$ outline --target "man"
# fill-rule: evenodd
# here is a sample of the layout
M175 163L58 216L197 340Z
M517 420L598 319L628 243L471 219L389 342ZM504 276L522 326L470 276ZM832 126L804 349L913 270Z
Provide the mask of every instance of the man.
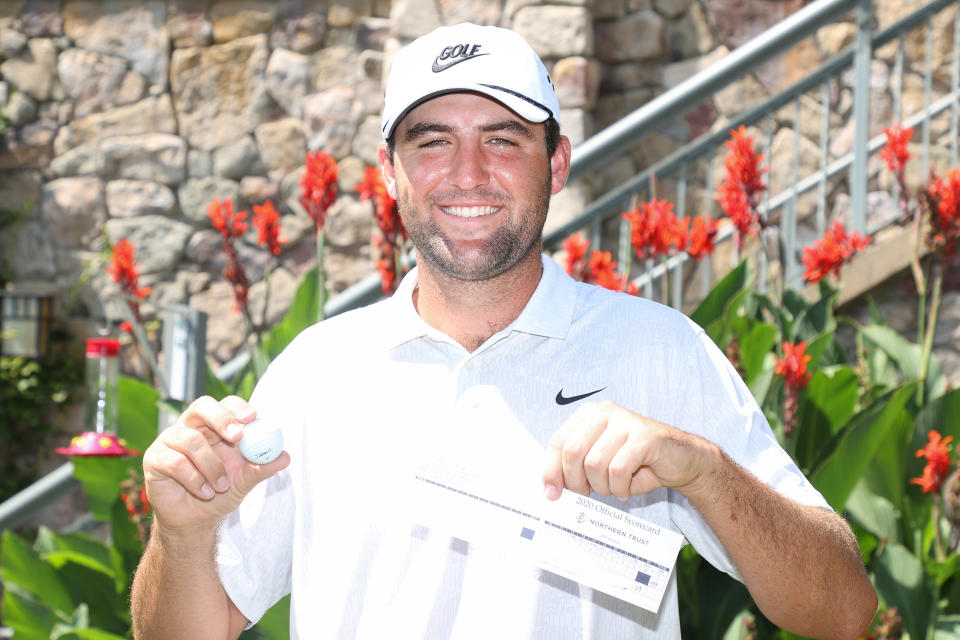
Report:
M545 571L523 555L465 542L420 525L409 517L408 479L429 451L484 469L520 493L534 486L554 500L564 488L600 498L609 505L682 534L714 565L743 580L768 618L795 633L824 638L857 638L876 610L876 596L865 574L854 536L780 449L749 392L704 332L678 313L654 303L575 282L541 253L541 235L550 195L562 189L569 170L570 142L558 134L558 105L548 74L536 54L519 36L501 28L461 25L434 30L397 54L387 84L380 155L385 181L418 252L418 265L390 300L328 320L304 332L272 364L248 404L237 398L198 400L150 447L143 461L148 494L155 511L154 532L133 586L133 614L138 638L233 638L282 596L292 591L291 632L295 638L679 638L675 574L657 614ZM283 427L287 453L263 466L245 462L236 449L243 425L257 416ZM529 465L516 450L532 440L543 453Z

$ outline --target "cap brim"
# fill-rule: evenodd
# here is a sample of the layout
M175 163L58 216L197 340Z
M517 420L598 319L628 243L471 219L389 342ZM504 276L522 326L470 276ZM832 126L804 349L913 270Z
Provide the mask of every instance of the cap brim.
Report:
M549 108L533 100L518 94L506 88L488 84L465 84L461 86L445 88L418 98L401 111L394 119L385 123L383 130L384 138L391 138L398 123L411 111L423 103L440 96L455 93L473 92L485 95L500 103L527 121L539 123L545 121L551 117L557 118L557 114L553 114Z

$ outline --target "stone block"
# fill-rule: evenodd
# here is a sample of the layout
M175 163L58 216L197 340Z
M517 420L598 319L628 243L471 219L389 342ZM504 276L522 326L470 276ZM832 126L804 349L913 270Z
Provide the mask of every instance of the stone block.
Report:
M107 217L104 195L104 185L100 179L92 176L58 178L49 182L43 187L41 206L43 222L47 225L56 244L62 247L85 248L96 248L95 243L99 237Z
M166 27L167 9L166 2L159 0L145 0L141 2L124 2L119 0L101 2L66 2L63 7L64 31L80 48L101 53L116 55L129 61L131 68L147 78L151 85L167 86L169 67L170 41Z
M172 92L176 106L180 130L194 148L212 150L235 139L239 135L252 132L258 125L270 120L272 101L266 87L265 74L269 55L266 35L256 35L209 47L195 47L175 50L172 59Z
M0 64L0 73L6 82L38 101L45 101L53 98L56 75L57 53L52 40L40 38L33 38L28 43L28 51L20 57L9 59Z
M502 4L498 2L491 2L487 0L436 0L439 8L442 21L446 25L453 25L463 22L471 22L482 25L499 25L502 17Z
M266 87L273 99L291 115L298 116L299 100L308 94L311 83L310 62L307 56L285 49L275 49L271 55L266 71Z
M443 20L435 0L392 0L390 7L390 20L392 27L393 35L399 39L412 40L443 25Z
M341 84L352 85L358 80L361 75L359 61L359 53L351 46L337 45L326 48L311 55L310 61L313 91L322 91Z
M263 164L270 179L276 182L282 181L283 176L303 164L306 153L306 135L303 124L300 120L288 118L260 125L255 132L256 143Z
M24 3L20 11L20 29L30 37L51 37L63 35L63 19L61 15L61 2L57 0L30 0Z
M587 8L578 6L559 6L547 5L526 7L518 10L514 18L513 29L526 39L539 55L546 58L555 58L571 56L592 56L594 51L594 33L592 27L592 19Z
M159 182L140 180L132 180L120 179L107 182L106 187L106 205L108 214L112 217L118 217L129 218L137 216L153 215L170 216L175 212L177 205L176 198L172 190L167 186Z
M300 53L306 53L314 51L322 47L328 26L326 14L321 3L317 2L296 2L286 4L281 7L277 20L270 32L270 44L273 49L287 49Z
M561 108L581 108L592 109L596 102L599 86L599 68L597 63L580 56L559 59L554 66L551 75Z
M178 48L209 45L212 41L213 35L213 26L206 14L207 2L200 0L172 0L168 5L168 12L166 25L168 33L174 47Z
M9 126L16 127L25 125L35 120L38 115L38 106L35 100L26 93L21 91L14 91L4 109L3 114L6 118Z
M33 280L49 282L58 276L55 244L51 234L51 230L42 223L35 220L29 220L16 229L9 245L9 254L4 256L5 265L11 269L15 280Z
M187 180L178 190L178 196L181 210L185 218L196 225L208 225L207 208L214 198L218 198L222 201L230 197L236 209L240 201L240 191L238 183L223 177L211 177Z
M212 155L213 165L213 175L238 180L244 176L251 175L262 175L264 171L257 146L252 135L243 135L235 140L222 146L213 151Z
M357 20L356 27L356 45L362 51L373 51L382 52L390 33L390 23L388 19L372 17L365 17Z
M376 165L378 162L378 151L383 139L381 127L381 118L377 115L372 115L366 117L358 128L357 132L352 141L351 150L352 155L358 157L364 162L370 165Z
M654 60L663 57L665 49L663 18L654 11L641 11L624 17L618 20L598 22L594 25L594 32L596 55L602 62L619 63L640 60Z
M279 197L279 185L268 178L257 176L246 176L240 180L240 192L242 200L249 205L261 204L269 200L275 203L278 209L280 204Z
M44 119L29 123L13 131L7 133L5 145L0 145L0 169L43 168L48 164L53 156L53 140L58 124L52 120Z
M213 0L209 13L212 23L213 39L215 43L224 43L251 36L269 33L277 17L277 8L275 3L264 0Z
M102 113L95 113L74 120L58 131L54 143L54 149L57 155L86 142L99 140L116 135L135 135L152 132L173 133L177 130L177 124L169 94L158 96L149 96L133 104L118 107Z
M104 177L125 178L140 180L153 180L169 184L178 184L185 179L187 148L186 142L178 136L162 133L148 133L132 136L116 136L104 139L98 147L100 171Z
M72 48L60 53L57 64L57 73L66 95L74 101L74 110L73 117L81 117L91 113L103 111L116 105L116 99L127 75L127 61L121 57L93 52L76 48Z
M193 233L193 228L188 224L162 216L140 216L133 218L114 218L107 221L106 228L112 244L126 237L136 248L136 259L142 274L167 271L174 268L179 262L188 240Z
M324 150L337 160L349 155L353 138L362 117L363 106L356 101L354 91L349 87L341 85L306 97L302 103L302 113L308 129L307 151Z

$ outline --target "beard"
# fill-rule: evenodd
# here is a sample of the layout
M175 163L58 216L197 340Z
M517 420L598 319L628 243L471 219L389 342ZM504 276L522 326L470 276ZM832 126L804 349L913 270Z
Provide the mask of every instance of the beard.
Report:
M503 274L534 252L539 254L550 194L550 175L541 189L532 194L518 219L506 219L486 241L482 248L466 250L461 248L445 234L435 220L423 215L413 203L408 189L399 187L398 207L404 226L420 257L444 275L463 281L479 281L489 279ZM488 202L508 204L512 201L506 194L473 192ZM426 206L431 208L436 201L457 199L450 194L438 194L428 199Z

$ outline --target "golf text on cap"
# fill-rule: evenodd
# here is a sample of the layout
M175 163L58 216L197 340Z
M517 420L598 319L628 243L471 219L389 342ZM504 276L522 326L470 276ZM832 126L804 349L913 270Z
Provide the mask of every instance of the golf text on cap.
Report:
M432 72L438 73L459 63L473 58L490 54L484 53L478 53L481 46L480 44L457 44L444 48L434 61L432 65ZM440 61L450 60L443 64Z

